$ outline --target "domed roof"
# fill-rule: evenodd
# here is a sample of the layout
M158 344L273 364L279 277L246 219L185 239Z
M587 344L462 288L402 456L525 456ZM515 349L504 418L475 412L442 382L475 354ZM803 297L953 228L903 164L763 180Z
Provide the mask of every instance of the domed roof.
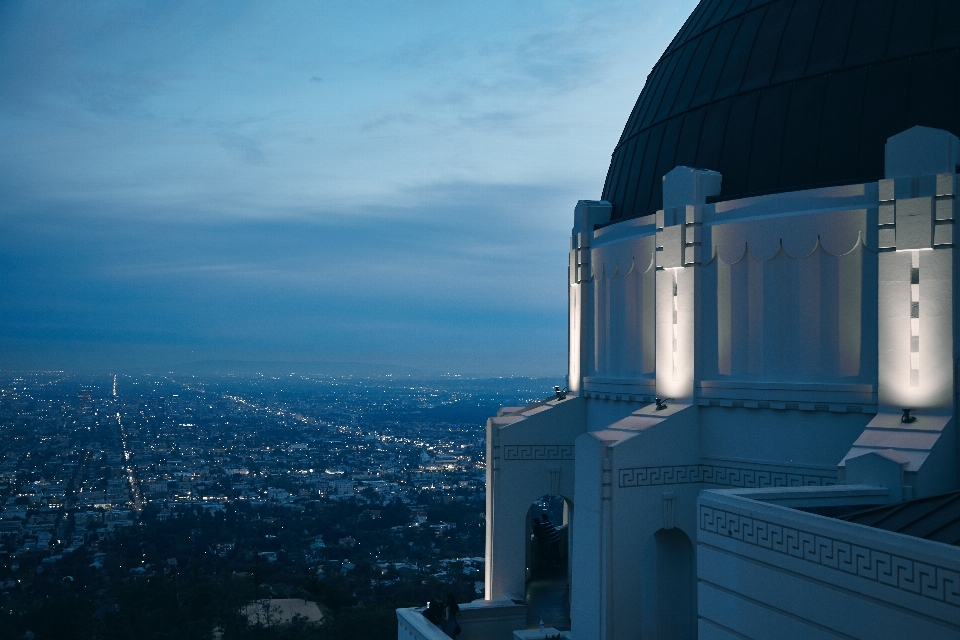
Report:
M650 73L613 155L602 196L613 203L613 219L632 218L662 207L661 177L676 165L717 170L723 174L721 198L882 179L885 139L918 124L960 133L960 1L949 0L702 0Z

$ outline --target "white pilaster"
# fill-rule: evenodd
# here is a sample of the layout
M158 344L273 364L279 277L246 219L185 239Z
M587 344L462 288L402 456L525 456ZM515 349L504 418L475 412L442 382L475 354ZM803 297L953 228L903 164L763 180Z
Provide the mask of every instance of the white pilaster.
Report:
M681 167L675 168L663 177L664 209L657 212L656 337L656 392L659 397L687 400L693 399L696 374L696 342L702 234L702 208L708 196L718 195L722 178L718 172Z
M582 389L582 383L585 372L589 371L588 364L592 356L591 350L592 318L592 277L590 259L590 246L595 226L611 221L612 206L609 202L580 200L576 205L570 247L568 309L568 370L567 383L570 393L579 393Z
M878 337L879 341L879 402L882 410L896 413L905 408L936 413L952 412L954 388L953 357L953 249L954 171L960 156L960 141L949 132L921 127L915 127L889 139L886 148L886 177L879 185L880 211L878 219L880 226Z

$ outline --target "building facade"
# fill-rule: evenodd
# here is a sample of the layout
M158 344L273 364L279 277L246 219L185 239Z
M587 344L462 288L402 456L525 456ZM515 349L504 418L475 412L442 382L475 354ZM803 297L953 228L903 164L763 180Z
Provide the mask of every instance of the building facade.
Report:
M960 637L960 529L960 503L956 428L958 335L954 243L960 140L960 14L950 2L703 1L688 20L649 77L613 157L602 199L577 203L569 248L569 396L529 407L505 409L487 425L487 533L485 601L530 602L530 508L548 496L563 496L568 537L569 636L581 640L604 638ZM891 525L891 514L909 507L939 521L921 530ZM869 510L887 514L867 526Z
M544 585L555 587L564 635L579 640L635 638L960 638L960 444L957 437L958 261L954 251L960 162L960 4L950 0L702 0L650 73L612 157L601 199L576 203L570 243L568 395L530 406L505 408L488 421L485 598L463 607L470 617L462 639L535 637ZM542 555L533 518L562 498L563 553ZM439 638L412 610L399 610L402 638Z

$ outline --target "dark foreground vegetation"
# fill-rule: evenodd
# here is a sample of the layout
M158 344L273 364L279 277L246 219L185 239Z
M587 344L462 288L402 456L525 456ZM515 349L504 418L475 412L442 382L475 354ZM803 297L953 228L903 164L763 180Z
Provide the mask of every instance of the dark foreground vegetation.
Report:
M136 526L120 528L94 545L98 552L80 549L52 563L42 561L42 554L20 553L14 570L0 577L6 586L0 599L0 639L180 639L314 639L331 640L397 638L396 607L419 605L452 591L461 602L475 598L474 583L482 577L469 561L443 560L481 555L483 540L482 505L477 498L423 494L411 508L397 500L385 505L363 499L313 501L303 511L276 506L235 504L222 511L205 511L195 507L160 519L157 511L147 508ZM320 625L297 619L289 625L251 625L241 611L246 604L261 598L301 598L319 603L326 617ZM417 513L428 520L415 527ZM456 527L430 527L439 521Z

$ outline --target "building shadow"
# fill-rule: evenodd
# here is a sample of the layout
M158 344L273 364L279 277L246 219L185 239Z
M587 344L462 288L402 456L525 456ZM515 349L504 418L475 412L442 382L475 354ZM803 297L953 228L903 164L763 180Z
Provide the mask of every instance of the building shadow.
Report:
M532 505L528 513L527 524L527 577L525 589L525 598L527 605L527 628L538 628L542 620L545 627L553 627L559 630L570 630L569 518L572 506L561 496L545 496ZM544 513L555 528L559 539L551 544L542 528L534 523L540 519Z

